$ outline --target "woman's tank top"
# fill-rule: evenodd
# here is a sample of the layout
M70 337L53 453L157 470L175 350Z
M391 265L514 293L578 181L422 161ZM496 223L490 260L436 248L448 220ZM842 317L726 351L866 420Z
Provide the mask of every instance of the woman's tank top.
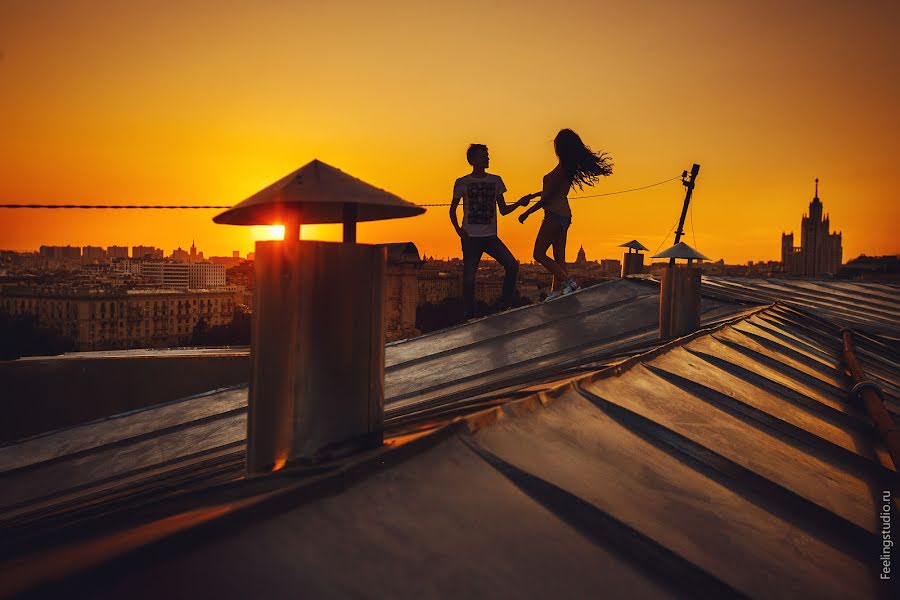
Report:
M545 211L568 217L572 215L567 196L571 183L563 172L561 165L557 165L551 172L544 176L542 193L543 207Z

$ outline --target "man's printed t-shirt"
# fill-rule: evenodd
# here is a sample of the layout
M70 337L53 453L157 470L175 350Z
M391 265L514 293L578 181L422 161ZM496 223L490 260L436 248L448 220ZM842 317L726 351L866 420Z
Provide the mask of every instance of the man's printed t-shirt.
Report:
M487 173L484 177L477 177L470 174L456 180L453 192L453 199L463 197L463 209L464 213L462 227L470 236L481 237L497 235L496 200L498 195L503 194L507 189L502 180L499 176Z

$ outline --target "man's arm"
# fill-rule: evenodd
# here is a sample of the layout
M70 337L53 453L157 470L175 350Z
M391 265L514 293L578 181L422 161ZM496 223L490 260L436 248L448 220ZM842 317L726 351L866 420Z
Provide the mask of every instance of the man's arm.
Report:
M502 193L497 196L497 203L499 212L504 216L511 213L517 208L521 206L527 206L528 204L533 198L541 196L541 192L537 192L532 194L528 194L522 197L514 204L506 204L504 196Z
M456 196L452 199L449 211L451 222L460 238L465 239L468 237L467 232L459 225L457 214L457 208L462 197L463 196Z
M499 193L496 197L497 206L499 211L501 215L505 216L509 214L515 210L520 204L521 200L509 206L505 201L504 193Z

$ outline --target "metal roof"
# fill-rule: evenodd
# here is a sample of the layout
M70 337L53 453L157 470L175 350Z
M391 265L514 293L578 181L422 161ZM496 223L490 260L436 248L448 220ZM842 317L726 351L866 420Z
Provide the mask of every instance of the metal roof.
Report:
M704 299L704 330L662 346L655 338L658 288L648 281L619 280L536 306L521 309L388 346L386 421L388 432L384 448L333 463L284 471L258 480L243 480L245 387L164 405L0 448L2 499L0 518L1 560L21 559L0 567L0 591L88 593L93 597L188 595L229 597L253 595L263 588L275 594L382 596L392 594L460 595L573 596L688 597L721 596L870 598L879 594L871 563L879 544L879 494L897 483L891 462L860 407L848 399L849 384L838 359L840 325L788 304L740 306L718 288L719 299ZM900 357L891 342L874 335L857 336L857 351L867 373L883 387L888 411L900 416Z
M900 285L832 280L732 277L703 277L703 293L706 297L745 301L750 304L763 304L777 301L818 314L843 327L852 327L883 338L900 340Z

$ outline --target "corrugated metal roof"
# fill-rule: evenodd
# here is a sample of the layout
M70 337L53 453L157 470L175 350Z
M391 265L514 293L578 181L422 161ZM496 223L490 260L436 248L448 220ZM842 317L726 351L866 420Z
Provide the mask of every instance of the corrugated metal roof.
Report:
M757 305L778 301L818 314L843 327L851 327L900 341L900 287L889 284L865 283L835 280L773 279L712 276L703 278L704 296L743 300Z
M265 590L280 594L385 596L389 594L545 596L549 594L634 596L877 597L876 559L880 544L878 515L882 492L896 486L896 472L861 408L849 399L849 382L839 363L839 326L788 304L749 309L729 303L721 283L720 302L704 300L707 330L662 346L655 340L655 291L649 283L624 281L389 347L388 360L387 447L344 463L288 472L253 482L242 481L245 389L238 389L129 415L0 450L0 462L19 468L4 474L3 523L4 559L102 534L110 537L81 546L83 554L99 556L81 578L63 580L67 594L89 589L94 597L183 595L234 596ZM900 368L894 346L874 333L857 337L857 351L866 371L884 387L887 410L900 414ZM171 530L193 532L148 546L139 533L186 511L205 523L165 521ZM55 551L18 569L16 582L47 582L53 573ZM143 546L142 560L114 557ZM40 573L27 580L29 565Z

